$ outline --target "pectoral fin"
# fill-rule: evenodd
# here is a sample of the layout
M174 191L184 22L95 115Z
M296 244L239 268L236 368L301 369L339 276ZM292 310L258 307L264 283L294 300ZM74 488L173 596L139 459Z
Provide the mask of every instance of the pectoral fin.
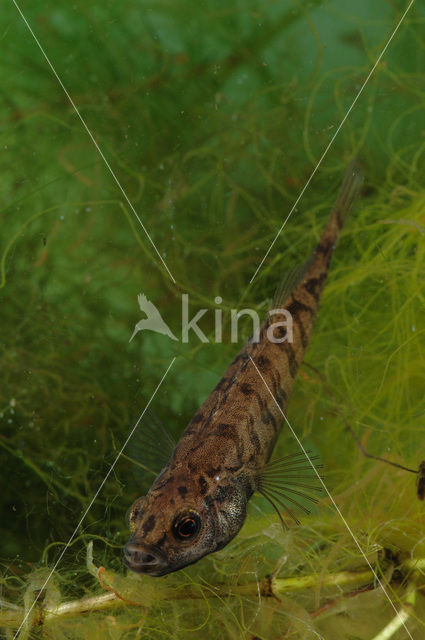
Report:
M159 418L152 410L147 410L143 416L128 445L126 457L134 464L133 472L141 489L149 488L155 478L159 473L168 463L173 453L176 444L174 439L166 427Z
M318 501L314 494L320 494L322 487L320 481L321 477L317 471L323 465L312 465L310 461L314 463L319 456L311 456L308 451L309 461L303 452L286 456L268 463L257 476L255 480L256 490L267 499L276 511L284 528L287 528L282 516L281 510L286 512L296 523L301 524L294 513L293 508L298 508L308 515L309 510L302 502L306 501L314 503Z

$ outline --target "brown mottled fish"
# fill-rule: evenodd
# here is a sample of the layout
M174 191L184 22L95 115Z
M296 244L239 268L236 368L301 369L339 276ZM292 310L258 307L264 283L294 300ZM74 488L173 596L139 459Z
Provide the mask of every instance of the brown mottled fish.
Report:
M362 176L353 164L348 170L325 230L311 258L303 267L292 273L278 289L274 302L274 308L260 327L255 340L251 339L235 358L215 388L189 423L165 466L146 495L135 502L130 513L131 536L124 549L124 562L133 571L154 576L161 576L182 568L227 545L241 529L245 519L248 500L256 490L266 497L278 512L283 508L295 519L290 505L300 506L298 496L313 500L312 491L316 488L308 483L308 468L302 453L269 462L282 422L282 415L252 363L252 359L281 408L285 413L297 372L309 342L335 244L349 209L362 184ZM282 308L291 314L293 334L290 342L287 333L287 318ZM279 342L270 340L270 328L273 335Z

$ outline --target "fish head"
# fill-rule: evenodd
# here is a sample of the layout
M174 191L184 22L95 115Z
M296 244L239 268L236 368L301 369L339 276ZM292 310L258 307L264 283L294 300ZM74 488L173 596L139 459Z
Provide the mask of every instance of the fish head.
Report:
M153 576L162 576L194 563L206 555L222 548L238 533L246 517L246 503L252 492L247 483L241 477L234 478L217 473L212 478L199 475L195 477L186 474L175 474L158 478L146 496L136 500L130 512L129 521L132 534L124 549L124 562L132 571Z

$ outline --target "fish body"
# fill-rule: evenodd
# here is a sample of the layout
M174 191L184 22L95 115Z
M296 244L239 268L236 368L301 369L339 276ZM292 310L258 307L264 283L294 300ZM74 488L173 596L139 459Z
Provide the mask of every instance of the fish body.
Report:
M282 412L286 411L296 375L309 342L335 244L347 213L361 185L361 174L351 165L319 243L290 294L284 291L277 295L275 307L259 328L259 335L245 345L233 361L215 388L189 423L176 446L169 462L154 482L147 495L134 503L130 517L131 537L124 550L124 562L132 571L158 576L178 570L223 547L238 533L245 519L248 500L256 490L264 494L276 508L276 503L286 505L289 512L291 504L297 504L296 496L310 494L310 486L298 481L305 476L306 465L299 454L277 463L268 463L282 424ZM287 318L282 309L290 313L292 318L292 343L285 339Z

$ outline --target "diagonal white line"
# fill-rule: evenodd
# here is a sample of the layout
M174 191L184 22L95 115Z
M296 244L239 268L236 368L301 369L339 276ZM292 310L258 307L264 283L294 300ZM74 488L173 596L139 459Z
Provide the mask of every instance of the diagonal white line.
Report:
M329 150L340 131L357 102L393 39L401 25L415 0L411 0L384 47L363 83L349 108L340 123L330 141L326 147L296 200L269 247L251 279L250 284L253 282L258 273L286 224L297 206Z
M298 444L314 471L317 477L332 503L336 511L340 517L370 569L380 586L410 638L413 640L413 638L396 608L379 577L365 554L361 546L335 501L317 470L315 466L301 442L281 408L264 378L250 355L249 356L250 360L257 372L285 421Z
M120 457L156 394L163 382L175 361L176 357L173 358L155 389L137 421L131 430L128 436L117 455L115 459L83 514L69 539L39 591L31 606L26 613L22 621L13 638L15 640L23 627L40 596L62 559L67 549L76 535L81 525L92 506L113 470Z
M54 67L34 32L16 1L12 0L21 17L36 43L55 77L73 108L75 112L98 152L120 191L150 242L161 262L175 285L176 281L169 269L142 221L131 202L107 159L101 149L94 136L90 130Z

